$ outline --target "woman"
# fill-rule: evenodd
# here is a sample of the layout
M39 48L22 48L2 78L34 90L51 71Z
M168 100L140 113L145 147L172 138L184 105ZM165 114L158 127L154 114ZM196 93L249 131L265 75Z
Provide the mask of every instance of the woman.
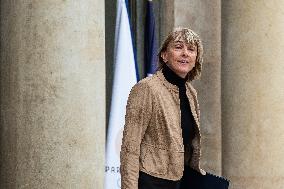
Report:
M158 70L153 76L145 78L136 84L132 89L128 99L125 120L125 125L121 149L121 185L122 189L174 189L183 188L183 173L185 166L188 166L204 175L207 173L200 168L200 146L201 142L200 129L200 115L196 92L190 83L194 79L198 78L201 74L201 70L203 50L202 44L198 34L187 28L178 28L171 32L163 43L159 53L159 65Z

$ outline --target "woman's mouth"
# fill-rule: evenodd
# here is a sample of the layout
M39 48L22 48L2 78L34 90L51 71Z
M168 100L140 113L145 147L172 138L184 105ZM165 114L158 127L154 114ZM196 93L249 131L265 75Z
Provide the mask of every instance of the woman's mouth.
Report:
M188 64L189 62L185 60L179 60L178 62L182 64Z

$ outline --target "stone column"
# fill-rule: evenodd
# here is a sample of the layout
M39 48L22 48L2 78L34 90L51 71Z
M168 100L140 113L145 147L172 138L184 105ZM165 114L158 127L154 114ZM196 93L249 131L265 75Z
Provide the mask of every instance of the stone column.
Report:
M105 136L105 82L104 1L97 0L71 1L29 0L21 1L1 0L1 91L0 102L1 108L0 171L0 188L11 189L26 188L31 189L74 188L103 188Z
M284 16L283 12L284 8L284 1L278 0L271 1L261 0L253 0L249 1L239 0L234 0L230 1L223 1L222 8L222 50L222 110L223 138L223 169L224 173L232 182L232 189L266 189L270 188L277 189L283 189L284 183L284 164L283 166L284 152L283 148L284 142L284 70L284 56L283 52L284 46Z
M160 20L159 24L160 32L159 34L160 38L160 45L167 36L169 32L171 32L174 26L175 17L174 16L175 8L174 4L174 0L166 0L168 1L163 0L159 0L160 8L159 17L160 15Z
M222 149L221 147L222 143L221 136L221 64L221 0L205 0L201 1L197 0L190 0L186 1L182 0L174 0L174 27L189 27L198 33L203 40L204 48L204 62L201 80L194 82L194 86L197 88L201 112L202 149L202 154L201 165L206 170L217 174L221 174L221 153Z

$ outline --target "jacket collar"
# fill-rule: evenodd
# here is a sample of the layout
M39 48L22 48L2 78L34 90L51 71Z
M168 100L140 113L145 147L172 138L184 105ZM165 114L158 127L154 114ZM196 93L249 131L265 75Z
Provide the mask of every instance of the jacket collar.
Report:
M179 90L178 86L175 85L167 81L165 77L162 72L162 68L161 70L159 70L156 72L157 76L168 89L174 92L178 93L179 91ZM189 81L187 81L186 84L186 88L190 88L189 89L191 88L190 85Z
M178 88L179 87L167 81L165 77L162 72L162 70L160 70L156 72L157 76L168 89L172 91L177 93L179 92Z

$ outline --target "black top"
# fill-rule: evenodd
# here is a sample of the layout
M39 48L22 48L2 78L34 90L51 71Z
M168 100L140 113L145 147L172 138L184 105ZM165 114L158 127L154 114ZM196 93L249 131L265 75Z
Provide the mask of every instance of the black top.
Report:
M183 140L184 145L186 146L186 144L191 144L192 140L194 136L194 128L195 121L190 108L189 101L186 94L186 83L187 79L182 78L175 74L171 69L166 66L165 67L162 71L167 81L174 85L178 86L179 90L180 107L181 113L181 124Z
M166 66L165 66L162 71L163 74L167 81L174 85L178 86L179 90L180 107L181 113L181 123L183 142L185 147L187 146L192 146L186 144L191 144L192 140L194 136L195 127L194 126L195 122L194 120L186 93L186 83L187 79L184 79L175 74L171 69ZM185 188L182 183L183 179L183 178L179 181L173 181L155 177L139 171L138 189L181 189Z

